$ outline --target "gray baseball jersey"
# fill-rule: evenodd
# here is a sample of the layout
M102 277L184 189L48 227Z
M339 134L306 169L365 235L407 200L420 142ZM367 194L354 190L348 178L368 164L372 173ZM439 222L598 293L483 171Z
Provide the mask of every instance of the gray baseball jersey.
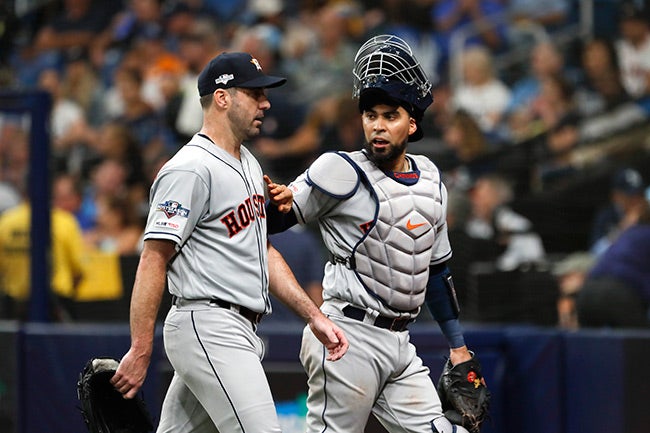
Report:
M167 239L176 243L178 253L169 266L168 274L169 290L172 295L187 299L205 299L216 298L247 307L254 311L268 313L270 309L268 290L267 237L265 218L265 185L260 164L245 147L241 147L241 162L203 136L197 134L163 166L151 188L150 209L144 239Z
M429 265L445 262L451 255L446 223L446 191L434 164L423 156L407 155L413 171L406 173L383 173L362 152L323 154L308 170L289 185L294 194L294 211L300 223L318 221L323 239L333 258L326 266L323 287L324 302L321 309L346 333L350 346L345 356L335 363L324 362L325 353L307 327L303 335L300 357L309 382L307 432L362 433L371 412L389 432L428 433L467 432L461 426L452 426L445 417L434 385L405 328L393 329L394 318L407 319L416 317L424 300Z
M264 346L249 318L239 314L241 306L260 313L269 312L266 216L264 206L266 189L261 168L253 156L245 147L241 147L241 160L237 159L211 142L208 137L197 134L163 166L151 188L150 210L144 239L168 239L176 244L177 255L169 262L167 275L170 292L178 298L166 317L163 332L165 351L175 373L163 403L158 433L211 433L215 431L232 432L279 433L280 427L270 389L261 362L264 355ZM221 300L238 306L225 309Z
M384 264L392 264L394 269L378 270L369 279L339 260L331 261L326 264L323 285L323 298L343 300L358 306L375 310L380 314L394 317L408 315L415 318L423 301L423 293L429 264L435 264L448 260L451 255L446 223L446 191L440 180L439 172L432 163L423 157L408 156L415 168L414 173L418 173L418 185L390 178L375 167L375 177L368 173L362 174L357 187L352 194L348 193L343 197L324 191L328 186L319 185L309 173L315 171L315 166L329 177L326 182L336 183L337 173L343 172L349 164L345 159L368 160L362 152L353 152L338 158L325 154L307 171L290 184L294 197L294 208L299 222L303 224L313 221L318 221L324 243L332 255L339 258L347 258L370 249L365 247L369 240L368 232L381 230L386 247L379 247L378 258L383 257ZM393 301L387 290L408 292L414 289L406 285L413 282L395 277L398 262L405 261L406 273L413 273L415 255L411 252L415 246L426 255L426 263L421 263L419 272L425 271L424 280L420 277L416 303ZM399 191L388 191L382 197L379 186L384 178L397 187ZM401 250L410 256L405 260L401 260L389 250ZM423 195L428 194L430 201L416 196L414 190ZM378 283L393 289L374 288ZM426 240L422 246L416 242L421 238ZM418 167L416 159L420 160L425 167ZM407 233L402 238L398 233ZM398 208L391 208L394 202ZM384 213L379 208L387 208Z

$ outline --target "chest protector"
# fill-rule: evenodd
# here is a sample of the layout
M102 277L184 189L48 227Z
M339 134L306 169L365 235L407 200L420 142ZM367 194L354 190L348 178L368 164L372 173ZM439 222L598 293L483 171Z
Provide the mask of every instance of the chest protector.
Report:
M366 289L382 300L387 306L402 311L411 311L421 306L424 300L428 278L428 271L437 229L445 222L441 220L443 213L441 198L441 188L439 172L433 163L425 157L408 155L415 161L420 173L419 179L414 183L406 184L388 176L367 159L362 152L347 154L359 168L360 175L373 193L376 203L375 217L365 234L354 248L351 262L358 277Z

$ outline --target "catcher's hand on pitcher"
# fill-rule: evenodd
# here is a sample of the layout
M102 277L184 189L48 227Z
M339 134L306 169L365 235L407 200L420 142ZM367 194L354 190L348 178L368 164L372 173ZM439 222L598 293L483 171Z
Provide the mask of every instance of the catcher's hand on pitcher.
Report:
M284 185L274 183L268 175L264 175L263 178L267 185L268 195L271 202L277 207L279 211L283 213L287 213L291 210L293 202L293 194L291 190Z

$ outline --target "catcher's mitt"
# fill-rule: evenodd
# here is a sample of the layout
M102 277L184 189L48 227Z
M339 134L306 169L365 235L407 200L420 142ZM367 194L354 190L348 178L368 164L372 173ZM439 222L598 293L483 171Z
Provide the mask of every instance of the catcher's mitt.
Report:
M461 425L473 433L479 433L481 425L489 417L489 407L491 396L490 392L481 373L481 364L472 352L472 358L465 362L452 366L451 361L447 359L438 383L438 392L445 415L453 424Z
M120 363L112 358L94 358L89 360L80 375L77 385L77 392L81 405L82 414L86 425L90 433L144 433L153 430L153 423L142 398L138 395L132 399L125 399L113 386L110 381Z

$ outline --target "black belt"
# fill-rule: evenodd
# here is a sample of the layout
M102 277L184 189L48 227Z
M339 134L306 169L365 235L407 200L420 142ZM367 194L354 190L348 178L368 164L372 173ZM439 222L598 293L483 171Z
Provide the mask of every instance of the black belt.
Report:
M207 301L211 304L227 309L237 312L242 316L251 322L256 326L262 319L265 313L259 313L252 310L246 307L238 305L219 299L184 299L187 301ZM172 304L176 305L176 303L179 298L175 296L172 296Z
M409 324L414 321L414 319L408 318L391 318L384 316L378 316L373 323L376 326L381 328L400 332L406 330ZM342 309L345 316L356 320L363 321L366 315L366 311L348 304L347 306Z

